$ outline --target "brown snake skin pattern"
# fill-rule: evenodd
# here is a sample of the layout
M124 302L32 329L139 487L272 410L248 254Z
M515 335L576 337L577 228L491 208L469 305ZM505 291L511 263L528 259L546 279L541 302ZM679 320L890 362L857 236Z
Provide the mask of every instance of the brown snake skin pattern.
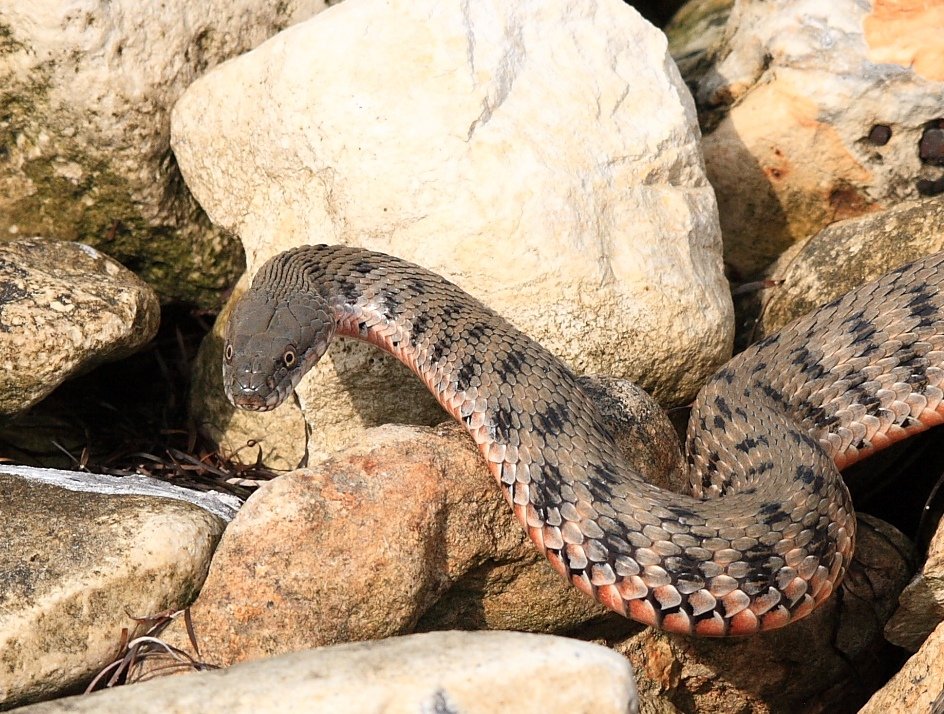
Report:
M356 248L318 245L289 250L267 261L236 305L226 331L223 372L226 395L238 407L262 411L276 407L323 354L334 335L358 338L382 347L411 368L454 418L465 424L530 538L564 577L609 608L642 623L675 632L711 636L741 635L781 627L808 614L837 588L853 551L855 515L839 469L897 440L944 422L944 253L899 268L795 322L734 358L708 382L694 403L686 439L693 496L655 488L625 463L595 406L578 385L572 372L548 351L446 279L398 258Z

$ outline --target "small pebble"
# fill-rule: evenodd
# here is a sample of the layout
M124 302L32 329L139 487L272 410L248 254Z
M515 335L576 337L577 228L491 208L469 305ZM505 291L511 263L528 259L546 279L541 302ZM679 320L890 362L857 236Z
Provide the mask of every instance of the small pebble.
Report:
M877 146L883 146L887 144L892 135L892 131L889 126L882 124L876 124L871 129L868 135L869 142Z
M929 128L925 130L919 143L919 155L923 163L940 166L944 166L944 128Z
M918 193L923 196L935 196L944 193L944 176L936 180L921 179L917 181L916 186Z

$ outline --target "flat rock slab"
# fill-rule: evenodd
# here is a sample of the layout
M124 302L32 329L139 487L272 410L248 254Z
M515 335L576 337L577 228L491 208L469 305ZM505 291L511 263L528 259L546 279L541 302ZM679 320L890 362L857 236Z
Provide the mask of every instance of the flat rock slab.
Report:
M118 359L136 351L156 334L160 318L160 309L155 291L133 273L99 251L84 244L35 238L28 238L0 244L0 414L13 414L26 409L42 399L70 376L109 360Z
M90 678L114 658L125 627L132 638L144 625L132 619L186 606L195 597L204 579L216 543L235 504L225 499L213 505L219 516L185 500L185 493L166 498L167 491L180 490L145 479L122 479L37 469L2 467L0 471L0 525L4 547L0 551L0 708L53 696ZM205 503L218 500L202 494L199 499Z
M332 714L446 712L473 714L512 712L635 714L638 710L632 669L625 658L600 646L558 637L506 632L437 632L365 643L332 646L235 666L226 670L167 678L77 698L40 704L22 709L23 714L83 713L114 714L187 714L198 711L256 714L295 712Z

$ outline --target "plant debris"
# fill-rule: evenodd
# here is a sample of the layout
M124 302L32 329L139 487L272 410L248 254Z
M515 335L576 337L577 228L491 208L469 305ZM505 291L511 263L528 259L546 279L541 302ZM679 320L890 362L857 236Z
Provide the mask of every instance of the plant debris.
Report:
M200 654L189 608L175 611L171 610L143 617L128 616L136 622L149 625L144 634L130 639L128 628L123 628L115 659L100 671L85 689L85 694L107 688L144 681L178 671L204 671L218 668L218 666L199 660ZM160 635L179 615L183 615L187 633L195 656L160 639Z
M210 329L211 315L181 306L164 306L161 327L155 339L143 350L123 360L107 364L61 385L54 393L28 411L9 420L0 431L0 462L75 470L120 476L140 474L194 489L224 491L245 499L257 485L280 474L265 467L261 460L262 448L252 440L234 453L224 453L190 420L187 408L192 371L199 345Z

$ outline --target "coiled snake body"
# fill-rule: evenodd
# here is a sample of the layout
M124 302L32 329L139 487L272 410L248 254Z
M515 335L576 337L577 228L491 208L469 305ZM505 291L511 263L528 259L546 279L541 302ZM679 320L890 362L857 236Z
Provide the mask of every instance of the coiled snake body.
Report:
M226 394L237 407L270 410L284 400L337 334L369 341L396 356L417 374L448 412L466 426L530 537L560 573L609 608L635 620L675 632L713 636L738 635L780 627L809 613L837 587L851 558L856 518L839 469L887 445L944 421L944 253L906 265L795 322L734 358L707 383L693 405L686 442L693 496L682 495L653 487L624 461L595 406L565 365L510 323L442 277L400 259L355 247L304 246L280 254L265 263L235 307L227 327L223 371Z

